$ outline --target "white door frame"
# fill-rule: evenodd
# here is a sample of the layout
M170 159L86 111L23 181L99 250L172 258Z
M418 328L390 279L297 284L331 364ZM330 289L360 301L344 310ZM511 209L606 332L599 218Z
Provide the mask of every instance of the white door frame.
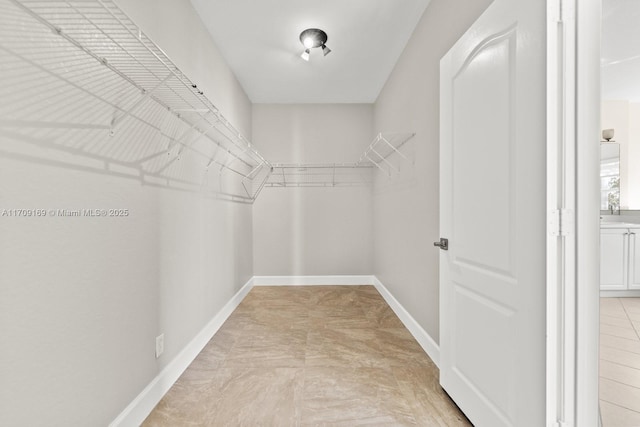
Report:
M547 51L548 101L547 130L547 210L548 214L547 261L547 426L599 426L598 399L599 264L598 142L600 93L600 46L601 0L549 0Z
M601 0L579 1L575 0L577 15L577 108L577 174L576 232L577 260L576 266L577 286L576 303L577 307L576 368L576 426L599 425L598 393L599 361L599 145L600 111L600 76Z

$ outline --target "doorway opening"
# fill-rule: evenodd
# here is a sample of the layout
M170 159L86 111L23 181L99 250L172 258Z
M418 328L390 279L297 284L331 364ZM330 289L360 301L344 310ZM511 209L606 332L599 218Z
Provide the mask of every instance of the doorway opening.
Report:
M600 121L601 129L599 180L600 184L600 294L599 403L602 426L640 425L640 80L637 76L640 69L640 49L635 41L640 37L637 21L640 16L640 5L632 1L602 0L601 83Z

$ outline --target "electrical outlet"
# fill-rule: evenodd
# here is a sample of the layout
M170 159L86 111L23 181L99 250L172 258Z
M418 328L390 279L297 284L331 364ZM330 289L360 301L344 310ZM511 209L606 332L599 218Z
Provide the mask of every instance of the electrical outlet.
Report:
M156 337L155 350L155 357L158 358L161 356L164 350L164 334L160 334L160 335Z

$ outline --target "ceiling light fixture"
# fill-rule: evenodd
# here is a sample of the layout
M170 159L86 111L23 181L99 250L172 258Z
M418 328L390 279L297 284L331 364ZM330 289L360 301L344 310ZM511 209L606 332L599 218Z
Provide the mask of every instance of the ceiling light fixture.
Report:
M328 38L326 33L322 30L314 28L310 28L303 31L300 35L300 41L305 46L305 51L300 55L305 61L309 61L310 57L310 49L313 48L322 47L324 57L332 51L326 45L327 40Z

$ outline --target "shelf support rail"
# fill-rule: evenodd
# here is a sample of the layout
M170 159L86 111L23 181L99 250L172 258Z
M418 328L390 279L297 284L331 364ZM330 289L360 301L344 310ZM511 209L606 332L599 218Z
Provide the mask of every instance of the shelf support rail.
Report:
M389 169L387 172L388 175L392 174L389 172L392 170L394 170L399 173L400 172L398 168L394 167L392 163L391 163L384 157L380 154L372 147L371 150L374 154L380 158L380 161L382 161L388 165Z
M268 166L263 164L257 166L246 178L241 181L243 187L249 198L255 200L267 181L271 173L271 169L269 166L269 171L266 173L264 178L260 182L256 191L252 193L247 187L246 182L248 178L252 183L255 177L250 176L255 174L263 168Z
M358 163L361 163L364 158L365 158L371 162L374 162L368 156L368 154L371 150L374 145L378 142L381 137L381 133L379 133L364 151L359 160Z
M384 136L380 135L382 141L383 141L394 151L403 158L406 159L408 158L402 153L385 138Z

